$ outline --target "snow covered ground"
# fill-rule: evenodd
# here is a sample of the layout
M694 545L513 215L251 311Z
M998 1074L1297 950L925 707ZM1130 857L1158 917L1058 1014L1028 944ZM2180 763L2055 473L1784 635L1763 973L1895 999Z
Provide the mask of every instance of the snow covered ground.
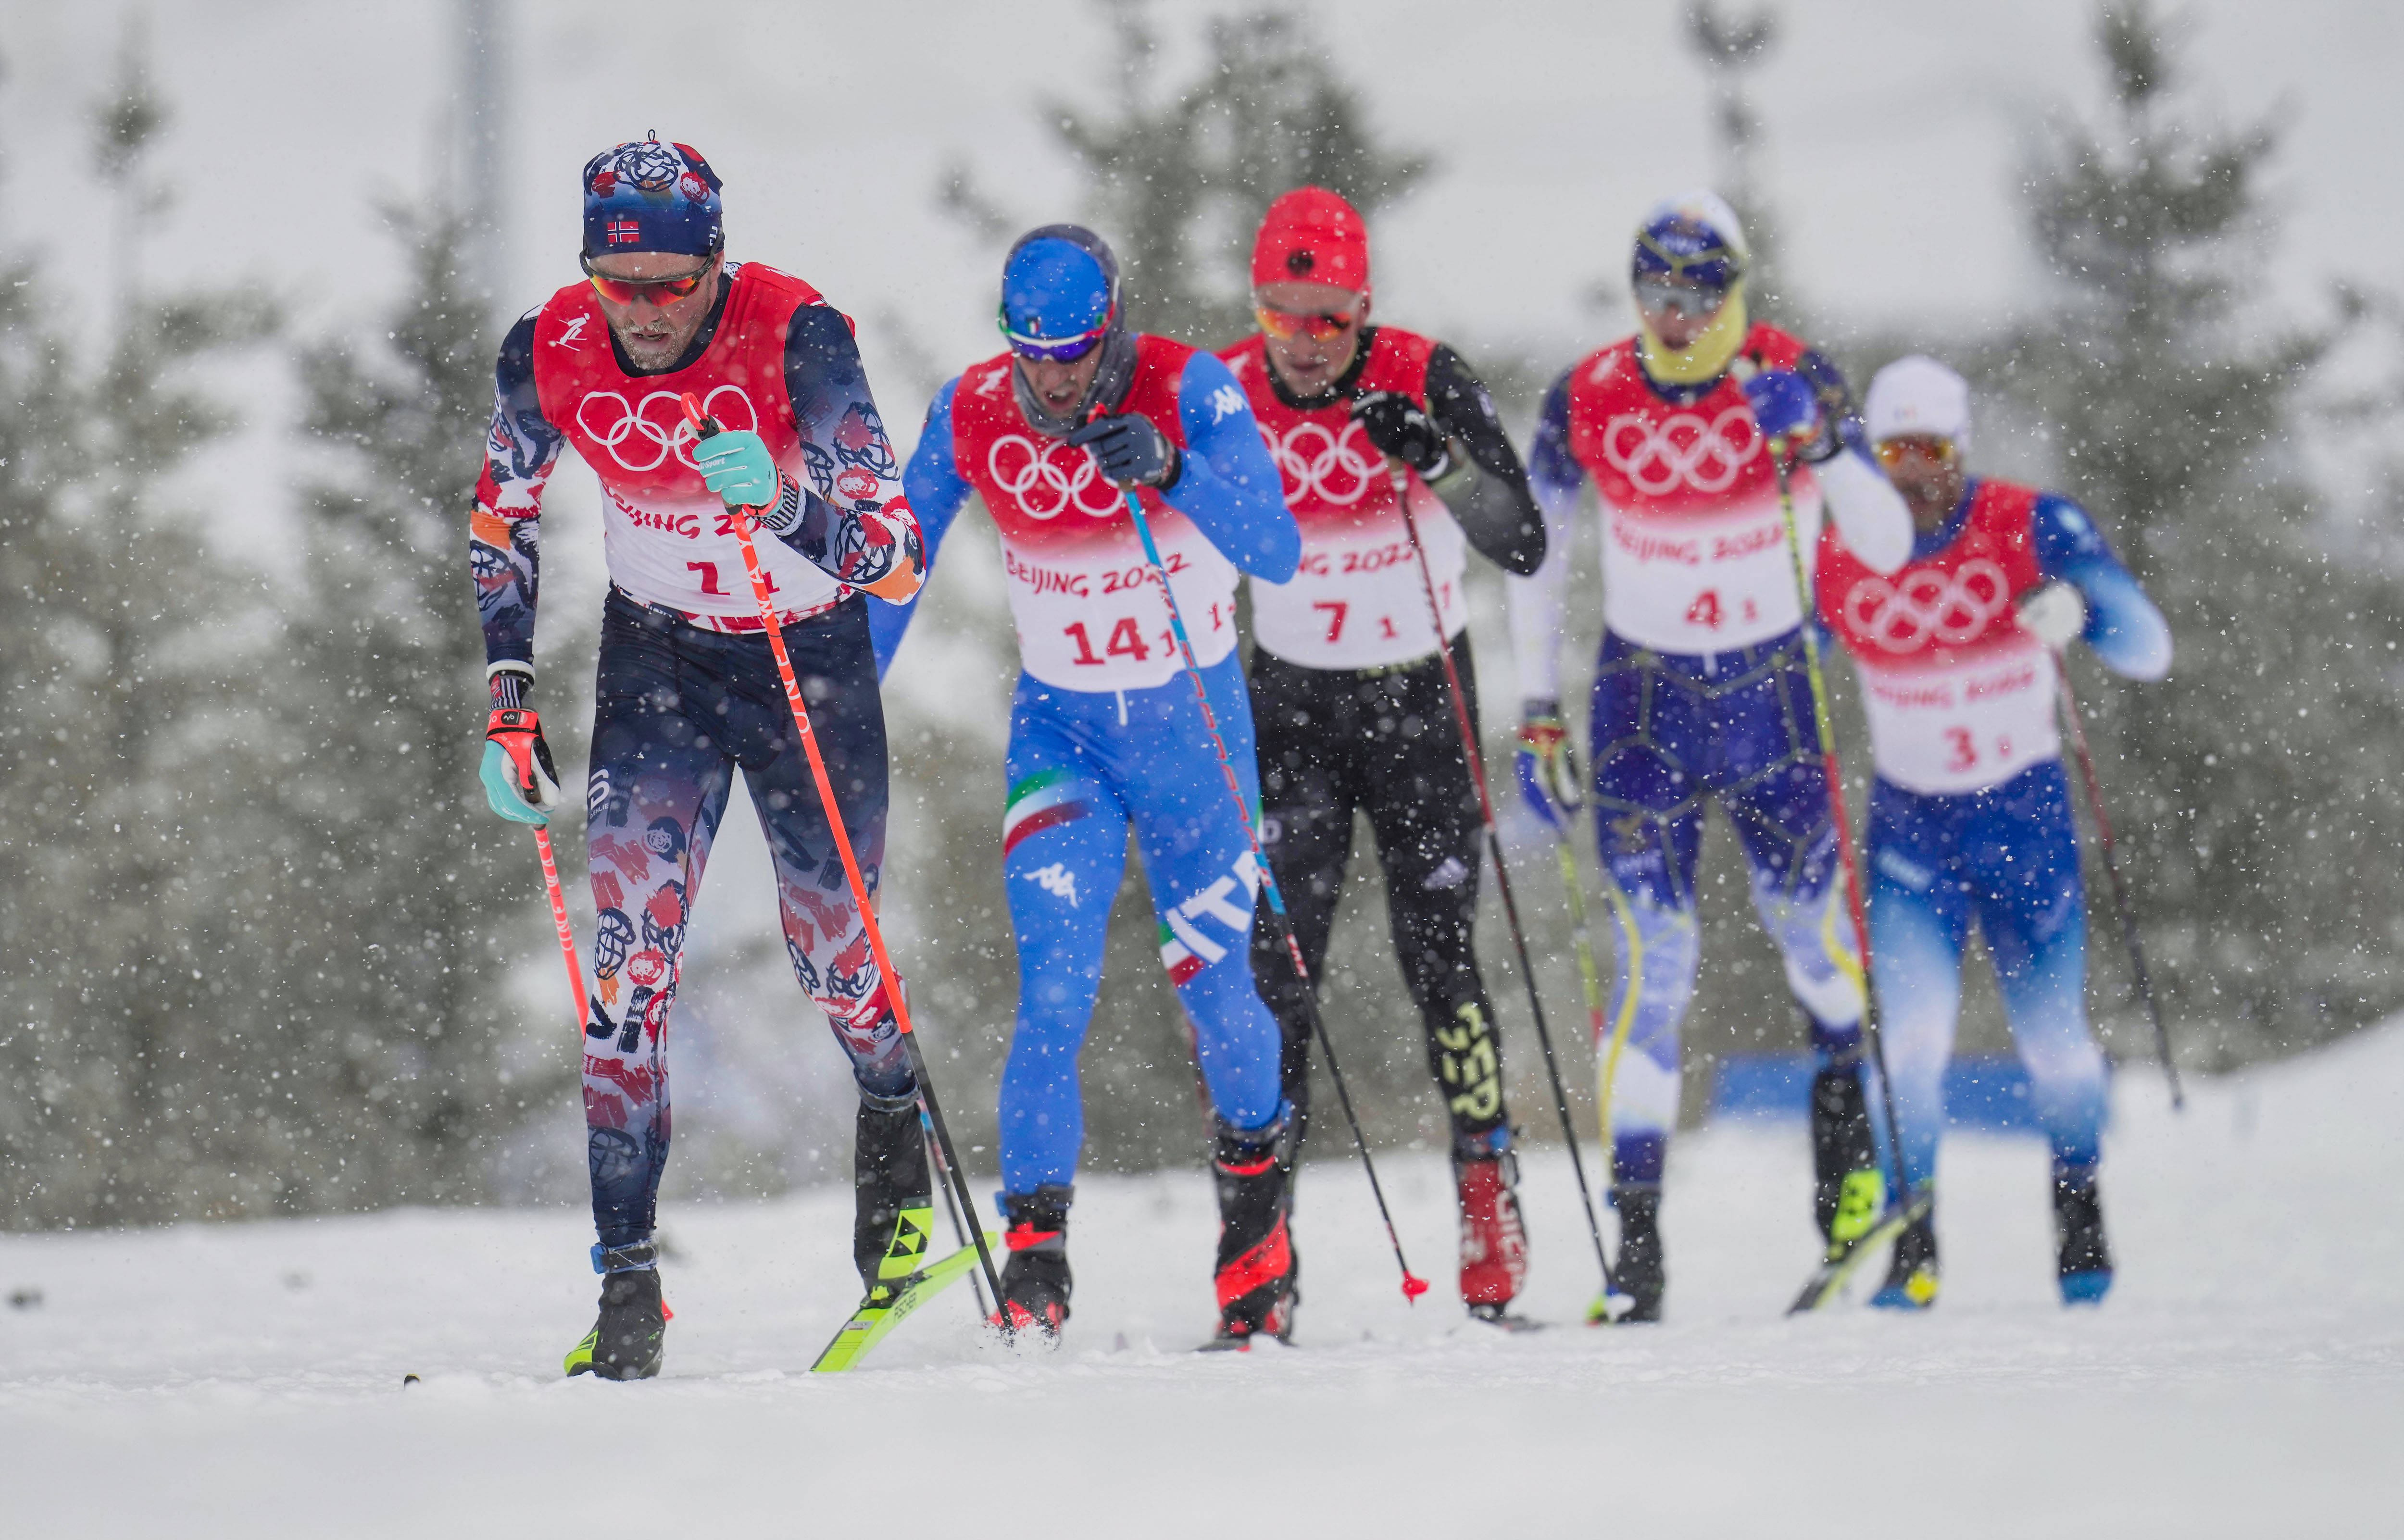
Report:
M591 1316L579 1214L428 1212L132 1233L0 1237L0 1291L42 1296L0 1316L0 1534L31 1535L900 1534L942 1525L982 1535L2327 1535L2397 1533L2404 1430L2404 1024L2197 1090L2178 1120L2147 1074L2122 1076L2106 1175L2120 1287L2102 1311L2068 1313L2053 1303L2043 1150L2032 1141L1954 1139L1943 1172L1946 1298L1933 1316L1904 1320L1856 1308L1794 1323L1778 1312L1811 1261L1800 1131L1714 1128L1676 1150L1666 1214L1672 1318L1658 1328L1495 1336L1446 1305L1450 1243L1439 1161L1394 1155L1384 1165L1415 1263L1442 1282L1416 1311L1404 1308L1357 1168L1316 1165L1303 1192L1307 1298L1295 1348L1195 1357L1209 1316L1209 1193L1198 1172L1089 1181L1076 1213L1077 1315L1065 1351L1035 1361L979 1342L965 1289L933 1303L850 1377L804 1372L848 1301L846 1195L672 1212L668 1371L648 1385L558 1380L556 1362ZM1534 1314L1571 1323L1594 1284L1561 1156L1530 1161Z

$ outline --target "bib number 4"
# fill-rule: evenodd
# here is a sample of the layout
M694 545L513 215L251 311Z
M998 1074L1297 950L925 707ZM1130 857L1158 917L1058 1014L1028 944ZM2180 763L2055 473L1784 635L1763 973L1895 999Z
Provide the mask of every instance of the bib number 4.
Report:
M1684 617L1686 623L1715 631L1721 628L1729 618L1727 610L1717 590L1705 590L1697 596L1685 612ZM1749 624L1758 619L1758 605L1748 597L1740 603L1740 619Z

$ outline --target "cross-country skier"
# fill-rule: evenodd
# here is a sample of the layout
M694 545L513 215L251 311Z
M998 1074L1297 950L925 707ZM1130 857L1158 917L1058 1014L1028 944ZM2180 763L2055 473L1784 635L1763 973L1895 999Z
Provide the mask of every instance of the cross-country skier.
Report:
M1350 853L1356 811L1367 814L1384 877L1394 948L1421 1021L1431 1067L1449 1115L1461 1216L1461 1288L1472 1313L1499 1322L1525 1279L1527 1245L1516 1197L1495 1018L1471 949L1483 850L1479 799L1461 746L1439 646L1450 646L1474 718L1475 678L1465 628L1464 541L1512 574L1533 574L1545 553L1544 522L1486 389L1447 345L1373 323L1367 233L1360 214L1336 193L1307 186L1273 201L1257 234L1251 271L1259 332L1223 351L1266 437L1305 542L1299 571L1291 582L1251 582L1255 651L1249 678L1260 752L1264 842L1314 979L1319 976ZM1310 1017L1282 942L1265 923L1255 927L1253 970L1282 1030L1284 1093L1296 1108L1296 1151L1307 1130ZM1401 466L1444 617L1441 640L1388 467ZM1432 487L1446 488L1463 511L1460 521Z
M541 493L566 446L601 479L608 575L586 799L591 886L598 915L582 1068L598 1272L604 1275L598 1321L566 1358L566 1371L626 1380L658 1371L665 1316L651 1236L671 1131L664 1046L690 911L735 771L742 770L773 855L790 963L850 1059L858 1086L855 1258L871 1294L915 1270L931 1226L931 1201L915 1078L835 851L747 579L728 504L766 505L760 548L847 831L873 886L881 862L888 801L886 738L862 591L898 603L923 579L919 535L846 319L800 279L724 257L720 179L695 150L653 137L604 150L583 168L583 281L561 289L510 329L498 358L497 398L473 513L470 555L488 655L492 712L482 775L493 811L518 823L544 825L559 800L555 773L531 699ZM678 398L690 391L726 429L702 445L686 424Z
M1769 441L1782 437L1799 456L1793 493L1807 553L1826 504L1859 552L1889 571L1908 553L1908 514L1863 452L1846 385L1833 365L1796 338L1747 317L1745 243L1733 212L1715 195L1697 192L1658 205L1637 229L1631 272L1640 333L1588 355L1558 380L1544 402L1530 458L1530 479L1551 527L1549 555L1535 578L1511 584L1513 629L1525 700L1519 766L1523 793L1537 814L1558 825L1576 781L1557 673L1577 490L1591 479L1600 498L1604 631L1592 694L1593 805L1607 895L1621 932L1611 1022L1627 1039L1605 1123L1613 1139L1624 1318L1657 1320L1666 1274L1656 1217L1666 1146L1679 1098L1679 1031L1698 969L1695 880L1705 803L1716 799L1743 844L1757 913L1783 954L1788 985L1808 1018L1821 1064L1812 1095L1816 1217L1824 1234L1842 1240L1867 1231L1885 1199L1866 1105L1859 958L1843 917L1836 843L1800 631L1804 617L1783 529Z
M2059 496L1966 473L1970 421L1967 385L1934 360L1913 355L1880 370L1866 395L1867 429L1878 457L1909 506L1916 533L1909 564L1893 575L1865 567L1838 530L1824 534L1817 579L1820 614L1856 659L1877 770L1868 819L1869 909L1879 1002L1908 1180L1933 1187L1943 1112L1940 1095L1959 1009L1963 948L1973 923L1984 933L2015 1042L2031 1076L2033 1108L2051 1142L2060 1292L2066 1303L2099 1301L2113 1279L2096 1184L2107 1071L2084 1013L2086 922L2078 847L2056 720L2058 652L2081 639L2120 674L2152 680L2167 672L2172 645L2166 624L2081 507ZM1878 1305L1923 1309L1936 1299L1940 1279L1932 1213L1900 1236Z
M1002 845L1021 990L1000 1093L1000 1155L1009 1257L1002 1278L1004 1325L1055 1340L1069 1311L1067 1226L1083 1130L1077 1061L1096 999L1108 917L1133 827L1158 916L1161 956L1194 1029L1199 1065L1217 1116L1215 1163L1222 1223L1215 1279L1223 1343L1290 1330L1286 1147L1292 1129L1279 1086L1277 1027L1255 989L1248 951L1259 877L1249 838L1171 633L1169 615L1125 504L1125 488L1141 496L1248 807L1258 802L1251 725L1234 648L1237 569L1278 582L1293 575L1301 541L1243 392L1215 356L1126 327L1114 254L1093 231L1055 224L1023 236L1004 261L999 321L1010 350L967 369L937 393L904 479L923 521L929 561L971 492L979 494L1000 532L1024 672L1013 695ZM911 611L875 617L879 659L890 661Z

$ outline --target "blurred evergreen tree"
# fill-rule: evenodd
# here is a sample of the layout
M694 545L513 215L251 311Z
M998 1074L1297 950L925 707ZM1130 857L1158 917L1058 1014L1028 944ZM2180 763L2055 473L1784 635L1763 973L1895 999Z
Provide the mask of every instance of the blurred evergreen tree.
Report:
M2403 1006L2404 886L2388 853L2404 839L2392 766L2404 747L2396 657L2404 619L2391 584L2361 564L2332 559L2332 533L2307 482L2297 438L2304 395L2339 331L2263 327L2260 255L2270 219L2260 181L2278 141L2270 123L2229 128L2179 109L2174 30L2144 0L2102 8L2096 35L2112 93L2100 121L2060 121L2025 177L2028 227L2055 284L2050 303L1984 358L1982 382L2042 423L2054 454L2052 482L2094 513L2170 619L2178 650L2170 678L2157 685L2090 685L2081 695L2098 720L2103 770L2134 848L2131 878L2149 944L2171 985L2176 1023L2212 1041L2189 1044L2200 1063L2227 1063L2303 1045ZM2093 952L2115 958L2105 918Z
M474 774L486 705L483 648L465 560L465 522L493 400L491 331L482 297L463 275L468 225L455 211L385 211L408 257L409 284L389 315L360 337L323 341L301 354L306 429L337 453L335 470L311 487L307 507L308 585L298 614L291 734L311 746L287 788L294 816L288 858L309 900L308 923L289 950L318 952L322 964L294 980L293 1009L310 1017L317 1047L301 1066L332 1134L312 1156L357 1202L462 1200L489 1191L492 1149L531 1099L565 1096L571 1057L539 1085L512 1085L502 1057L513 1012L503 990L511 962L542 954L549 933L535 923L532 842L489 818ZM565 1043L572 1030L556 1010L543 1020Z
M260 935L275 923L277 875L261 847L259 791L271 784L273 738L263 718L276 626L259 576L219 560L160 483L236 423L207 368L273 331L273 308L246 293L153 293L140 281L139 242L166 201L147 165L166 120L137 32L129 32L112 87L94 110L96 162L117 203L109 336L96 372L83 372L47 314L35 274L9 289L0 370L17 403L4 474L7 589L25 604L0 631L9 739L29 752L0 786L8 886L0 898L13 1014L0 1099L0 1195L10 1225L131 1221L242 1211L276 1200L292 1130L273 1117L281 1023L272 981L256 966Z

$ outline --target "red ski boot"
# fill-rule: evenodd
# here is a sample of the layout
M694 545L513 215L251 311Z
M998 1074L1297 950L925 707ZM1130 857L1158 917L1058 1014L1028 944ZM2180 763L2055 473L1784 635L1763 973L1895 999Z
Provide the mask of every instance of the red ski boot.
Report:
M1535 1324L1507 1309L1526 1282L1529 1245L1516 1193L1516 1158L1508 1152L1475 1159L1456 1158L1455 1169L1461 1214L1461 1290L1472 1317L1508 1329L1528 1329Z

